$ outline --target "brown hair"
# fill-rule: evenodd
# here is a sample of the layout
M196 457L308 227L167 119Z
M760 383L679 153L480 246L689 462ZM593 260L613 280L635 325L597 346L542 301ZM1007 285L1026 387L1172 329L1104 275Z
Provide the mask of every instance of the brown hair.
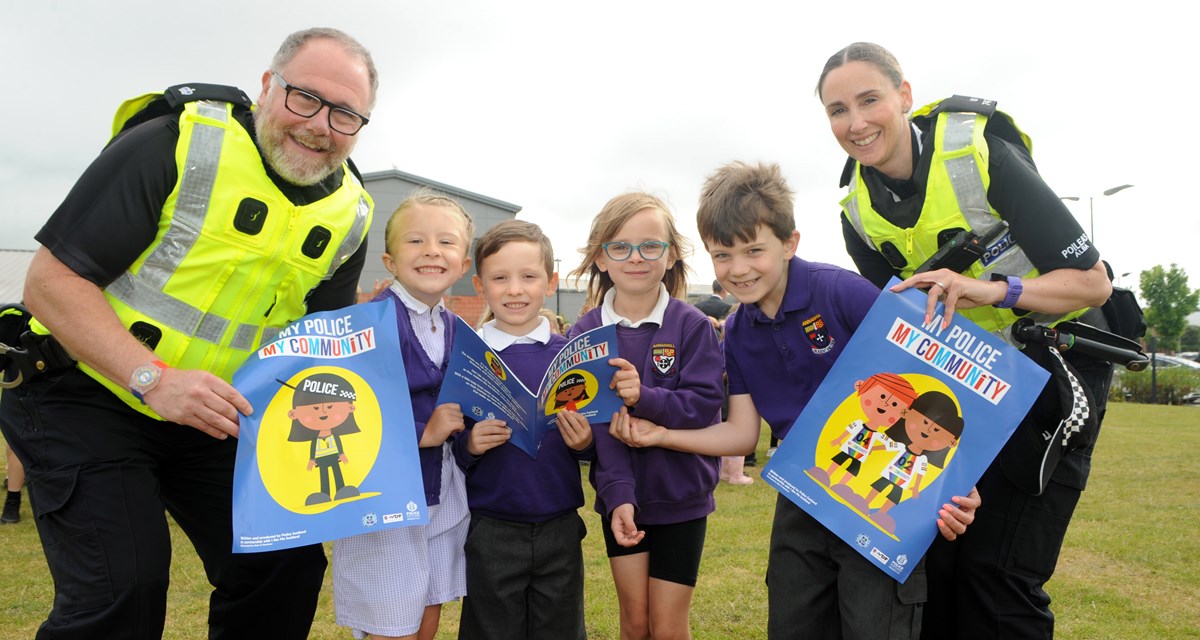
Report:
M498 252L505 245L512 242L526 242L539 246L545 270L548 277L552 277L554 270L554 258L552 245L549 239L538 225L531 222L516 220L507 220L492 226L479 240L474 251L474 262L477 273L481 274L484 260Z
M788 241L796 229L793 208L793 192L788 186L778 165L760 163L752 165L736 161L719 168L707 178L703 186L697 213L697 225L701 238L707 246L710 241L729 247L737 240L751 242L756 238L758 225L766 225L783 243Z
M820 75L816 88L816 93L819 98L823 98L822 93L823 84L828 74L833 70L849 62L856 61L862 61L872 64L890 79L895 88L899 88L904 82L904 75L899 63L893 54L885 48L877 44L865 42L855 42L843 48L828 59Z
M581 264L568 275L578 281L584 274L589 277L584 308L589 309L601 305L605 294L615 285L608 273L600 271L595 263L603 250L601 245L615 236L629 219L645 209L655 209L662 215L667 231L668 252L662 259L672 259L676 262L664 275L663 281L669 296L685 300L687 292L685 256L691 253L691 242L678 231L674 219L665 203L657 197L643 192L630 192L613 197L594 218L589 235L587 245L579 250L583 257Z
M457 200L423 186L415 189L399 204L388 220L385 226L385 251L390 251L393 234L397 221L405 210L417 205L442 207L450 209L460 214L464 223L464 240L466 247L464 254L468 253L474 236L474 224L471 217Z

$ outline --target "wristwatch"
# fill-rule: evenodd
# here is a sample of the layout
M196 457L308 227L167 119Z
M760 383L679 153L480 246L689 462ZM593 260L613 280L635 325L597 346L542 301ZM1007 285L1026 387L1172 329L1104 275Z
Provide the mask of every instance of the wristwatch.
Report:
M144 395L156 387L168 365L160 360L156 360L143 364L134 370L129 383L131 394L145 405Z
M1013 308L1016 304L1023 291L1023 284L1020 277L1010 275L1005 277L1008 287L1006 295L1004 299L994 305L997 308L1008 309Z

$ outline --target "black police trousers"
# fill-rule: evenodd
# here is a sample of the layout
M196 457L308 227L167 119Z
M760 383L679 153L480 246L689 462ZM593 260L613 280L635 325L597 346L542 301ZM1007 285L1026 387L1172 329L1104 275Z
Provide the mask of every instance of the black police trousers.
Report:
M30 502L55 588L53 607L38 633L38 638L160 638L163 632L172 548L166 513L170 514L191 541L201 559L209 582L213 585L208 621L210 638L305 638L309 632L327 562L320 544L290 550L247 554L232 554L232 484L236 439L218 440L190 427L156 420L136 412L78 369L43 376L4 392L0 407L0 430L26 469Z

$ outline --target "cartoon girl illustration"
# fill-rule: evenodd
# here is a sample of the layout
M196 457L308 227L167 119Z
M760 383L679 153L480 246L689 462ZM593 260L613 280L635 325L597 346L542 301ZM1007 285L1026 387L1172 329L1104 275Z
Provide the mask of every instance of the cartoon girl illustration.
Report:
M885 445L889 451L898 452L874 482L860 509L866 514L866 506L884 491L886 500L880 508L869 515L870 519L890 534L895 531L895 521L887 512L901 501L904 489L910 490L913 498L919 498L922 480L930 463L944 469L948 454L958 443L964 424L954 401L942 392L932 391L921 394L899 421L885 432L891 443Z
M310 444L307 471L317 467L320 475L320 492L310 494L305 501L306 506L355 497L360 494L356 486L344 484L340 464L348 462L340 436L361 432L354 417L356 395L352 386L343 377L329 373L317 373L304 378L294 389L293 409L288 412L292 425L288 440L292 442L306 442ZM331 495L329 476L333 477L334 491Z
M578 403L589 399L586 389L586 379L582 374L574 372L566 375L559 382L555 390L555 403L554 407L555 411L562 410L577 411Z

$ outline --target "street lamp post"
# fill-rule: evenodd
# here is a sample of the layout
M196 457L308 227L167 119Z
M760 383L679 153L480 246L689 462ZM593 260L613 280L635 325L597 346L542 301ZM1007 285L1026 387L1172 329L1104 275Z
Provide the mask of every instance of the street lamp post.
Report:
M1094 221L1094 197L1089 195L1089 237L1092 243L1095 244ZM1125 184L1105 190L1101 194L1105 196L1111 196L1123 190L1133 187L1135 185L1129 184ZM1079 201L1081 198L1077 196L1060 196L1061 200Z

